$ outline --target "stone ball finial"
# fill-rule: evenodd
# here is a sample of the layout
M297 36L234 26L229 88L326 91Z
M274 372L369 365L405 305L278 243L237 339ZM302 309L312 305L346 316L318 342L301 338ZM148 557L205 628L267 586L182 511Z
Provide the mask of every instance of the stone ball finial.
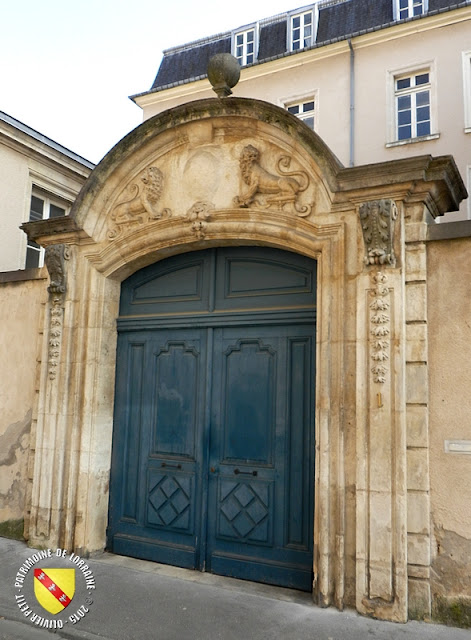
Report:
M228 53L220 53L215 55L209 60L207 70L209 80L215 92L219 98L227 97L232 94L231 88L235 86L238 82L240 77L240 66L238 61L235 57Z

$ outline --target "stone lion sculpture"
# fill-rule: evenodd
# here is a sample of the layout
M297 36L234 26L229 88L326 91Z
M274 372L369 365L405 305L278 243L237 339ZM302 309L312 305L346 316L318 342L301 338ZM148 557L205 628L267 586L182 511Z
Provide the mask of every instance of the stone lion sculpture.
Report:
M167 208L160 212L158 209L158 203L161 197L163 186L163 174L156 166L150 166L143 171L139 178L140 183L132 183L131 188L133 195L130 200L122 201L115 206L111 214L111 218L117 225L132 221L142 223L144 222L144 214L147 213L150 219L160 219L164 213L168 213Z
M252 145L247 145L242 151L239 162L242 177L244 182L248 185L248 189L243 195L237 196L234 200L239 207L247 207L255 201L258 194L265 196L267 206L276 205L281 210L286 203L291 203L299 214L307 215L312 207L299 207L296 202L298 194L306 190L309 184L308 175L302 171L290 172L284 171L282 167L289 168L290 158L284 155L278 160L277 167L282 175L273 175L260 165L260 151Z

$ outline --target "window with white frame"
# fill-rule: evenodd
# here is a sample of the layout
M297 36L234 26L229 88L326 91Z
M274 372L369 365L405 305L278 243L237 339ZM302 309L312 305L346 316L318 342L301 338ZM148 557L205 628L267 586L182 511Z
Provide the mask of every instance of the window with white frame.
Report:
M400 20L424 14L428 11L428 0L393 0L394 2L395 19Z
M29 219L30 222L67 215L69 207L66 203L53 197L39 190L33 189L31 197ZM25 268L37 268L43 266L44 260L44 250L36 243L28 238L26 253Z
M405 75L396 76L394 80L395 84L395 105L396 127L396 140L401 141L430 135L432 131L431 110L431 93L430 70L422 70L422 71Z
M295 115L305 123L310 129L315 130L315 100L313 97L311 98L300 101L288 103L285 104L285 108L291 113Z
M255 62L256 56L256 31L254 27L246 30L234 33L233 47L234 55L242 66L244 66Z
M464 129L465 133L471 133L471 51L463 52L463 80L464 102Z
M310 10L301 13L297 13L290 16L289 41L289 49L292 51L296 51L313 45L315 41L315 24L314 26L315 17L314 10Z

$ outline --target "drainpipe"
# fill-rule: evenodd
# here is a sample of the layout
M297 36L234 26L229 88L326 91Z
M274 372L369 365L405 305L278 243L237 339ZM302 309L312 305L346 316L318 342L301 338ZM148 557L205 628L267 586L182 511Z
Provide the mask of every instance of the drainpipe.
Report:
M350 50L350 143L349 164L350 168L354 166L355 133L354 123L355 107L355 75L354 71L355 63L355 55L351 40L349 37L348 42Z

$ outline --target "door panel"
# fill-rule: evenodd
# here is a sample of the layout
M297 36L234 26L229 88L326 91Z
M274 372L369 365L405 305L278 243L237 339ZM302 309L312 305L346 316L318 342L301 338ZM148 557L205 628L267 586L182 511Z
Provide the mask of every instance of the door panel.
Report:
M210 473L208 504L208 548L207 567L217 573L310 590L312 581L312 519L313 485L310 472L311 457L304 454L311 450L312 405L309 384L312 379L312 325L295 327L272 327L232 328L216 330L214 341L213 411L211 424Z
M223 462L271 464L274 436L276 354L259 339L241 339L223 340L221 361L215 371L217 376L221 378L223 385L219 398L215 398L214 402L221 400L221 408L217 418L218 424L217 428L223 436ZM216 337L215 348L220 348Z
M315 264L306 258L271 249L242 247L201 251L165 260L136 273L124 283L120 309L110 504L109 547L116 552L189 568L206 569L220 574L310 590L312 583L314 429Z
M190 346L188 341L166 341L166 343L153 353L153 362L154 380L152 390L153 395L151 399L154 412L152 423L153 440L151 450L152 455L161 456L170 455L195 459L195 438L198 415L198 374L200 353L196 351L194 343Z
M204 404L201 400L206 386L206 331L193 330L160 331L138 332L139 343L134 332L121 335L118 352L124 355L124 360L118 365L116 408L117 414L128 415L124 438L117 433L114 444L112 466L124 469L122 487L115 488L112 494L113 550L118 553L126 553L127 546L132 538L133 555L192 568L196 566L197 560L195 514L201 511L201 444L203 440ZM121 495L124 489L124 501L121 507ZM126 513L133 514L132 522Z
M277 309L300 308L312 309L315 301L315 263L307 258L274 249L255 250L250 247L241 247L236 250L234 248L218 249L216 259L216 310L262 309L266 308Z

